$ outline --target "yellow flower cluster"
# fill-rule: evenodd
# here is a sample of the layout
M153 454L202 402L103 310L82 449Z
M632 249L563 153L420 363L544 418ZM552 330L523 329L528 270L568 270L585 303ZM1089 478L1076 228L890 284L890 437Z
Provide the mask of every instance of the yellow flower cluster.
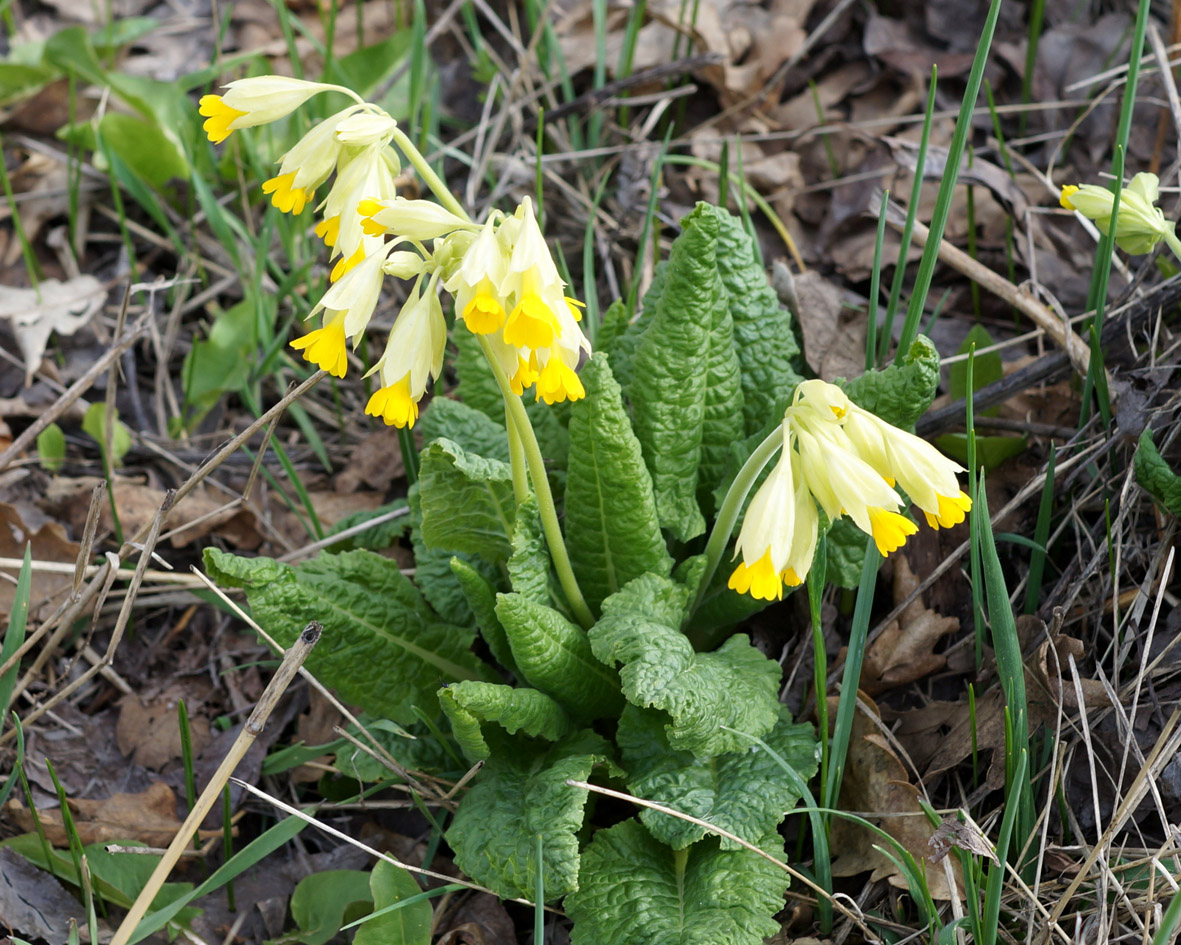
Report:
M784 586L800 585L808 573L816 549L820 506L831 522L845 515L861 530L872 537L883 556L897 550L918 527L899 511L905 503L893 486L900 486L923 512L930 527L951 527L963 522L972 500L959 488L956 474L963 469L918 437L898 429L852 403L840 388L817 379L800 383L782 424L783 448L777 464L750 502L736 544L735 557L742 556L729 581L729 587L759 599L781 599Z
M443 288L455 298L457 315L471 332L487 337L492 354L517 394L536 385L536 398L552 404L585 396L576 371L590 345L578 324L580 303L568 296L527 197L512 216L494 212L482 226L436 203L397 196L395 182L401 166L391 143L400 135L395 120L374 104L359 101L313 127L280 161L279 172L262 186L278 210L298 214L315 201L315 191L335 174L331 188L316 209L322 216L314 231L333 251L332 285L308 316L322 312L322 326L291 343L306 359L338 377L346 375L348 342L356 347L376 309L386 275L415 281L381 356L368 373L379 374L382 387L370 398L365 412L398 427L414 426L421 397L441 371L447 328L438 293ZM199 105L210 141L222 142L235 130L272 121L289 113L319 92L333 90L358 98L350 91L337 86L278 77L260 77L231 81L224 95L205 95ZM403 134L399 146L409 146Z

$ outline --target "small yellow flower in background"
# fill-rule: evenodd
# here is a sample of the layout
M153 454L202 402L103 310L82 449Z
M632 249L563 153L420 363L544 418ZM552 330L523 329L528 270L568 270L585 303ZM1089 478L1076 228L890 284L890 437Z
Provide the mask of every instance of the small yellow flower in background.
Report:
M766 600L781 598L783 587L801 583L809 571L816 546L819 504L831 522L845 516L873 539L880 553L886 556L901 547L919 528L901 512L904 502L894 486L902 488L934 528L951 527L962 522L973 503L959 487L956 474L963 469L920 438L896 428L853 403L841 389L818 379L800 383L782 422L783 447L777 465L752 500L743 521L735 552L742 560L730 577L730 588Z
M1172 244L1176 242L1174 223L1165 219L1164 212L1154 205L1159 197L1159 180L1154 173L1137 173L1127 187L1121 190L1115 234L1115 239L1120 248L1132 255L1150 253L1162 239ZM1102 233L1109 233L1114 202L1114 193L1103 185L1063 185L1059 201L1063 208L1076 211L1095 222Z
M346 375L347 361L346 338L344 326L345 312L326 313L323 327L291 342L291 348L304 351L304 358L340 379Z
M234 130L268 123L286 115L320 92L339 88L333 85L277 76L262 76L235 80L226 85L224 95L210 94L201 97L198 112L207 119L203 127L211 142L218 144L225 140Z
M418 415L418 403L425 393L428 383L440 374L446 342L446 324L433 279L427 288L417 286L396 320L383 355L367 374L379 373L382 387L372 395L366 407L366 414L381 417L386 424L399 427L413 427Z

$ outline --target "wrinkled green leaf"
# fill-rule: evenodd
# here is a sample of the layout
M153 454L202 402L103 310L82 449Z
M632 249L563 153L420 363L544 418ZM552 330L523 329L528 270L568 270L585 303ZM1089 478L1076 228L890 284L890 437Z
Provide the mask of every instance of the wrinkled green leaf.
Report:
M550 561L544 536L536 495L531 494L517 510L517 517L512 538L512 553L507 565L513 591L539 604L549 604L549 585Z
M352 945L430 945L433 913L430 902L425 899L394 910L367 921L358 927ZM412 873L380 859L374 866L369 878L369 886L375 912L420 894L421 890Z
M451 739L438 739L425 723L418 722L403 729L388 719L376 719L363 714L358 720L364 727L365 733L350 722L347 730L362 744L369 746L371 738L377 741L404 770L434 774L453 780L458 779L466 770ZM348 776L367 783L381 781L400 781L397 775L370 752L366 752L342 738L334 751L337 767Z
M428 549L450 552L463 552L479 556L489 563L506 561L510 554L515 508L510 469L505 463L468 452L452 441L444 439L431 444L421 452L417 491L421 512L421 538Z
M94 402L87 410L82 422L82 429L98 442L101 450L105 453L107 438L107 414L106 405L102 402ZM111 408L113 424L111 439L111 452L110 463L114 468L119 465L131 446L132 440L129 428L119 418L118 408Z
M902 364L892 364L882 370L871 370L845 384L846 394L858 405L897 427L910 431L937 394L940 360L937 350L926 336L918 335Z
M739 218L719 210L718 268L729 298L729 309L733 322L734 343L741 369L744 427L746 436L761 434L769 420L781 419L797 384L803 379L792 365L801 353L792 328L790 314L779 302L755 253L751 238Z
M453 558L459 558L491 582L499 580L499 570L495 563L484 561L474 555L454 554L444 549L428 548L422 537L422 518L418 483L408 489L408 502L410 507L411 539L415 564L414 581L431 607L448 622L466 626L475 624L475 618L452 567Z
M742 404L727 294L717 269L718 220L715 209L700 203L682 222L683 232L673 243L662 289L653 312L644 316L627 393L634 409L634 427L653 481L657 509L663 526L683 541L705 532L705 520L697 502L699 492L705 497L717 483L730 442L743 436Z
M519 675L506 635L495 610L497 590L489 579L469 562L454 556L450 562L452 572L467 603L475 617L476 625L495 659L506 669L515 675Z
M474 407L462 402L443 397L434 397L420 418L419 428L426 443L442 438L456 443L466 452L505 463L509 462L508 440L502 419L498 422Z
M610 758L610 745L598 735L583 730L550 747L501 736L484 768L478 773L460 806L445 837L455 852L455 863L472 879L495 890L500 896L533 898L537 873L536 836L542 836L542 877L548 902L570 893L579 883L579 846L576 834L582 827L588 790L567 786L567 779L586 780L594 765Z
M629 820L597 833L584 854L578 890L567 897L564 907L574 922L571 945L634 945L648 942L663 945L760 945L781 929L772 916L782 908L788 874L746 848L734 851L721 850L715 839L705 839L685 851L675 852L652 837L637 820ZM782 860L783 841L773 833L759 845L764 851Z
M385 515L405 509L406 513L380 523L329 546L335 551L348 551L362 548L373 551L379 551L387 549L403 536L410 527L411 522L406 498L400 498L371 510L365 510L351 514L337 521L327 533L326 537L339 534Z
M442 683L481 678L487 671L469 649L474 636L473 631L445 623L433 613L410 580L400 573L397 562L363 550L336 554L325 553L296 567L265 558L242 558L209 548L204 553L206 572L220 584L245 588L254 617L282 646L290 646L309 621L322 622L325 632L307 660L307 667L325 684L336 689L344 699L374 713L406 724L415 718L411 705L429 708L436 704L435 692Z
M778 686L781 668L754 648L745 634L735 634L713 653L695 653L689 641L678 629L688 600L686 588L668 579L646 574L603 603L603 617L588 633L595 657L610 666L621 664L620 677L626 699L635 706L658 708L672 717L665 730L671 747L703 758L748 748L749 741L722 726L762 738L778 720Z
M290 908L298 929L295 938L306 945L324 945L332 939L343 925L371 911L369 907L372 901L368 873L358 870L323 870L305 877L297 884L291 896Z
M518 593L498 596L496 612L506 633L515 660L522 676L533 687L551 696L577 719L586 720L617 715L623 704L616 672L596 659L585 631L551 608L527 599Z
M690 753L669 747L662 713L627 706L621 718L617 735L630 793L706 821L753 843L771 834L799 799L776 762L756 746L701 762ZM778 723L763 739L807 782L817 770L817 744L812 725L794 724L787 706L780 706ZM640 813L641 820L656 838L678 850L706 836L704 827L645 808ZM722 838L722 849L739 849L738 843Z
M571 727L571 719L557 702L538 690L489 683L468 681L459 683L440 690L438 699L452 725L453 731L466 756L473 762L486 759L491 751L482 733L481 723L497 722L508 734L513 735L520 731L526 735L556 741L568 733Z
M849 518L841 518L834 523L827 533L826 543L827 553L827 565L826 580L836 586L854 590L860 585L860 578L869 537L854 525Z
M627 582L649 571L667 576L672 566L660 529L650 477L623 405L619 386L615 381L605 354L598 353L582 367L581 374L587 396L573 405L570 429L571 442L565 498L567 547L572 565L588 604L595 609Z
M595 344L596 350L614 358L618 340L624 333L628 327L626 305L622 299L617 299L602 313Z
M1161 456L1154 442L1151 430L1146 428L1140 436L1134 459L1134 471L1137 482L1152 495L1159 505L1174 516L1181 516L1181 477L1174 473L1166 461Z

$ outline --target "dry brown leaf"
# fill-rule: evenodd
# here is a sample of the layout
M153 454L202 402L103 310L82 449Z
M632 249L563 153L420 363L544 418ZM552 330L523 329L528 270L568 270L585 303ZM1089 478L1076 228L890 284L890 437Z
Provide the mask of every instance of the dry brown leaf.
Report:
M337 493L353 493L364 486L380 492L387 490L392 482L403 475L405 471L399 443L399 433L395 427L384 427L364 437L352 451L344 469L337 475L335 485Z
M138 764L158 771L174 760L182 757L182 746L177 707L178 700L187 696L182 686L174 684L146 704L137 695L130 695L121 700L116 735L119 750ZM192 712L192 698L186 700L189 711L189 724L193 755L199 755L211 738L208 720Z
M795 277L794 283L797 301L796 315L803 334L805 359L814 372L824 380L831 381L838 377L851 378L863 374L865 361L866 320L863 312L842 305L842 290L816 272L811 270Z
M46 522L34 533L27 528L15 506L0 503L0 558L23 559L26 543L31 542L33 561L75 565L80 549L79 545L69 540L63 527L55 522ZM73 573L57 573L34 569L32 576L30 600L30 615L37 616L42 607L52 603L73 584ZM5 576L0 578L0 615L11 613L15 592L15 578L20 568L4 568Z
M944 617L925 607L921 596L916 598L896 620L891 622L874 641L865 655L860 687L874 695L914 681L943 670L947 658L933 651L943 637L960 629L958 618ZM920 583L904 556L894 558L893 596L895 605L901 603Z
M79 275L64 282L54 279L43 280L38 289L0 286L0 317L9 320L26 367L26 387L30 384L43 356L51 334L72 335L87 323L102 307L106 298L106 291L101 283L91 275Z
M182 824L176 814L176 798L172 789L162 782L156 782L140 794L117 793L103 800L69 799L69 805L81 844L104 843L120 840L141 842L150 846L163 847L170 843ZM49 842L57 848L69 844L59 809L38 809L37 816ZM22 831L32 831L36 827L31 813L19 800L10 800L5 809ZM208 831L201 830L200 836L220 836L220 830Z
M887 832L913 855L921 868L925 869L928 886L933 897L943 901L951 897L943 868L926 867L925 858L930 851L929 840L935 832L919 804L919 792L909 781L905 767L874 723L860 709L855 714L838 808L859 813ZM830 847L837 855L832 864L832 874L840 878L872 871L871 880L887 879L896 888L907 889L908 885L891 860L873 847L881 839L858 823L835 817ZM862 696L876 714L877 708L868 696ZM953 864L958 886L960 882L958 864ZM835 719L835 704L829 717Z
M170 511L164 527L165 531L194 523L170 537L172 547L179 548L212 534L244 550L255 550L263 541L255 526L255 517L252 511L241 506L228 506L230 496L200 487L187 495ZM112 487L115 504L123 531L133 534L154 519L165 498L165 490L123 478L115 478ZM88 511L92 489L98 480L94 477L65 478L57 477L51 483L46 493L45 504L67 519L76 532L80 533ZM112 527L109 505L104 504L101 511L100 528L108 530Z

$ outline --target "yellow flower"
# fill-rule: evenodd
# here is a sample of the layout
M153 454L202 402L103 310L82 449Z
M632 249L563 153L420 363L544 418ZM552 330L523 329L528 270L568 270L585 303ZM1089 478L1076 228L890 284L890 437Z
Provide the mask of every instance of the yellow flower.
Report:
M210 94L202 97L199 104L199 113L207 119L203 127L210 140L216 144L225 140L234 130L268 123L286 115L320 92L340 87L279 76L259 76L229 82L223 95Z
M1151 252L1161 240L1175 242L1174 223L1165 219L1163 211L1154 205L1159 195L1159 180L1155 174L1139 172L1121 193L1114 238L1120 247L1132 255ZM1064 185L1060 197L1060 205L1095 221L1101 232L1108 234L1114 205L1114 193L1107 188L1099 185Z
M505 275L507 263L501 242L497 239L494 219L489 219L463 254L458 267L445 284L445 288L455 296L456 310L469 330L474 333L488 335L498 331L505 321L505 309L498 288Z
M346 341L343 312L335 312L330 319L326 320L323 327L291 342L290 346L297 350L303 350L303 358L339 378L345 377L347 365Z
M325 182L336 167L342 147L337 135L337 127L364 106L353 105L320 122L308 132L281 158L279 173L262 184L264 193L272 194L272 204L281 211L299 214L312 199L315 189Z
M537 388L536 399L543 400L550 405L568 400L577 400L585 397L585 389L576 371L566 364L559 354L551 352L536 379Z
M535 383L539 374L535 353L531 353L527 359L515 354L516 368L510 379L510 385L514 393L520 396L524 391Z
M446 339L446 324L433 279L423 292L420 280L396 320L383 355L366 376L378 372L383 387L370 399L366 409L367 414L381 417L386 424L401 427L412 426L418 415L417 404L425 393L428 383L441 372Z
M401 197L389 199L376 199L371 197L360 200L357 210L362 218L362 226L365 233L371 236L380 236L388 233L420 242L444 236L458 229L472 228L472 224L429 200L411 200Z
M386 272L387 258L397 243L391 242L383 246L366 258L331 286L309 314L313 314L322 309L336 316L343 316L342 327L344 336L352 340L355 347L368 324L377 305Z
M326 241L332 236L332 259L338 259L330 277L334 282L382 245L381 237L367 235L363 228L363 217L357 212L360 202L371 197L385 199L394 197L396 176L400 169L391 150L381 142L358 149L342 148L335 179L323 205L323 222L316 230Z

